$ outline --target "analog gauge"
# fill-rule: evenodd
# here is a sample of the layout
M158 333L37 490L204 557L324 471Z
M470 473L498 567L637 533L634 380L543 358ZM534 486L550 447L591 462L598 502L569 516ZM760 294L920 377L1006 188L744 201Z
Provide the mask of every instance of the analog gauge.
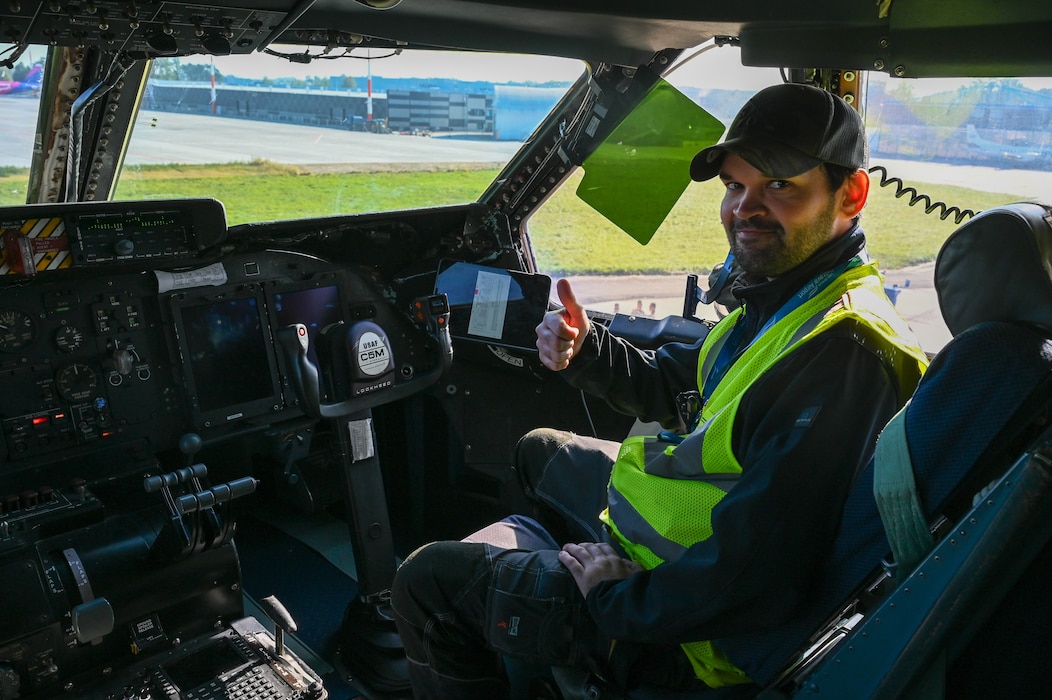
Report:
M66 352L72 353L81 348L84 338L83 334L78 328L71 326L62 326L57 332L55 340L57 347Z
M98 387L98 377L96 372L86 364L80 363L71 363L63 366L57 371L55 378L56 387L61 397L68 401L83 401L92 397Z
M2 309L0 313L0 352L17 352L29 346L35 338L35 323L31 315L27 312L15 309Z

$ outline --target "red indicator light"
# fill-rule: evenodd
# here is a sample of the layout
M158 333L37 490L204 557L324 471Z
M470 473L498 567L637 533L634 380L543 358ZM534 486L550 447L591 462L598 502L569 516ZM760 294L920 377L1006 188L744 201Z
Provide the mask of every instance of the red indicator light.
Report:
M46 424L48 421L48 417L34 417L32 420L32 425L35 426Z
M307 332L305 327L301 326L299 326L297 330L299 335L302 336L306 335Z

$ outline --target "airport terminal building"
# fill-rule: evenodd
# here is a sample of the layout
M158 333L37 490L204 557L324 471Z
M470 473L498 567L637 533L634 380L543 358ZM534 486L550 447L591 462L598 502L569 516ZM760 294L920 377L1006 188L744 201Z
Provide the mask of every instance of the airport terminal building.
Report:
M563 89L492 85L488 91L462 92L398 89L369 95L363 91L220 85L214 89L207 83L183 81L152 81L143 101L143 109L270 121L363 131L394 132L420 134L448 133L472 137L522 141L564 93Z

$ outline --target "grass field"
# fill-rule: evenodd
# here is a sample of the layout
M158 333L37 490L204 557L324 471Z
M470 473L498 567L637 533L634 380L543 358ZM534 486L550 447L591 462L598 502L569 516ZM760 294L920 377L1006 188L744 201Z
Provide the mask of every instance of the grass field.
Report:
M249 222L428 207L475 201L499 172L493 169L434 172L387 172L316 174L266 162L240 164L184 166L172 165L137 167L124 173L115 198L214 197L225 204L229 225ZM530 232L540 269L559 274L639 274L706 270L724 257L728 246L717 216L723 188L718 181L691 184L648 246L640 246L571 194L577 183L573 181L548 200L530 221ZM888 270L933 260L943 240L956 226L952 217L941 221L936 213L924 215L924 204L908 207L909 197L895 198L894 188L880 188L874 183L863 221L872 255ZM977 211L1023 198L989 193L959 187L910 183L934 199ZM0 205L23 204L28 175L24 170L0 169Z

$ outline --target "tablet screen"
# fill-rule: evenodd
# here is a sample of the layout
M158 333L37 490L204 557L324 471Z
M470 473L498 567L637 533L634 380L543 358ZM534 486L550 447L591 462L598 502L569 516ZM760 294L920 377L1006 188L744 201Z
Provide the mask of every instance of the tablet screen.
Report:
M456 338L536 352L536 328L548 308L551 279L545 276L457 261L441 261L434 292L446 294L450 305L450 334Z

